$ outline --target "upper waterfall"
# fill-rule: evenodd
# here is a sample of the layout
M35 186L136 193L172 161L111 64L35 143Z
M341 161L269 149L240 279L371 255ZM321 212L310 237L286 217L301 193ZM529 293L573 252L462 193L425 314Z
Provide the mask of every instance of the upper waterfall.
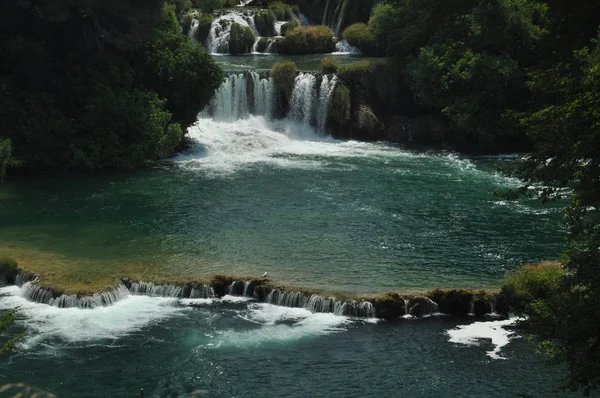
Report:
M244 27L249 27L257 36L257 32L253 17L244 14L240 12L228 12L215 19L212 23L208 37L206 41L206 47L209 52L215 54L222 54L229 53L229 39L232 25L236 23Z

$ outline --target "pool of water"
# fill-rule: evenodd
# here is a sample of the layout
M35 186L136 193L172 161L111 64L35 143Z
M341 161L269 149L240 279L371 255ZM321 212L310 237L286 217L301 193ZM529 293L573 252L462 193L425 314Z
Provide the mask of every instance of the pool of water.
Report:
M320 71L322 58L333 57L342 65L364 60L376 62L383 62L384 59L380 58L364 57L359 54L350 54L334 53L331 54L293 55L267 54L258 54L254 55L250 54L243 55L213 54L214 59L222 68L225 72L243 72L249 70L254 70L258 72L268 71L274 63L285 61L294 61L299 71Z
M316 396L339 397L388 396L403 397L566 397L572 395L554 392L556 382L565 369L548 367L534 354L532 345L515 333L511 326L513 320L459 318L435 317L420 320L408 319L391 322L352 319L331 314L312 314L305 310L240 301L233 298L222 300L185 300L132 296L111 307L91 310L63 309L25 301L16 287L0 287L0 309L21 306L20 326L30 333L17 353L0 362L0 384L21 382L38 387L62 397L110 397L131 396L144 387L145 396L156 397L297 397Z
M552 258L563 248L563 235L558 204L544 205L531 198L510 203L494 196L493 191L519 187L520 181L500 176L486 159L471 159L445 153L412 152L387 144L335 140L288 121L267 121L260 116L229 123L202 118L188 133L196 145L188 152L154 169L131 173L92 175L49 176L21 179L12 177L0 193L0 252L14 256L28 264L55 264L54 273L82 285L99 277L167 275L191 278L226 273L260 276L265 270L276 282L314 288L357 293L458 287L481 288L497 287L504 273L523 263Z

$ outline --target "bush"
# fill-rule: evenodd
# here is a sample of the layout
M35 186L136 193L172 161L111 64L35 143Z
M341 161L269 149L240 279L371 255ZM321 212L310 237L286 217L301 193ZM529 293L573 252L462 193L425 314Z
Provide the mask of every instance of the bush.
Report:
M278 49L280 53L289 54L305 54L326 53L330 53L335 50L334 35L332 30L325 26L312 26L308 27L298 27L287 33L287 35L282 42L280 48Z
M250 52L255 40L254 34L251 28L241 25L237 23L232 23L229 39L229 53L234 54L241 54Z
M13 284L19 271L17 262L14 259L6 257L0 257L0 280L5 280L8 284Z
M276 18L273 12L268 10L260 10L254 17L254 22L259 35L265 37L269 37L276 36L275 24Z
M197 19L198 21L198 25L197 29L195 33L195 39L200 43L204 44L209 35L212 24L214 20L213 16L209 14L200 14Z
M290 21L294 18L294 14L293 9L291 6L284 3L280 1L277 1L269 4L268 9L273 12L278 21Z
M542 262L538 264L528 264L506 275L501 288L500 296L507 302L510 307L516 311L525 311L537 300L548 298L561 291L561 287L565 279L565 272L559 263L553 262Z
M327 57L321 60L321 69L324 74L332 74L337 73L337 72L340 67L340 65L337 59L333 57Z
M221 0L221 7L224 8L232 8L237 6L238 5L238 1L236 0Z
M366 75L373 73L373 65L368 61L359 61L353 63L341 66L338 70L338 77L344 80L349 82L353 82L360 79Z
M296 28L300 27L301 25L299 21L300 20L295 19L285 24L281 27L281 34L282 36L286 36L289 32Z
M192 7L200 10L204 13L211 13L218 9L222 6L221 0L192 0Z
M350 26L345 29L342 34L343 39L347 41L351 45L357 47L364 55L377 56L378 54L378 50L374 36L368 26L363 23L357 23Z
M294 86L294 82L298 71L296 66L294 62L290 61L282 61L284 62L274 63L271 69L270 75L273 79L277 87L287 95L291 94Z

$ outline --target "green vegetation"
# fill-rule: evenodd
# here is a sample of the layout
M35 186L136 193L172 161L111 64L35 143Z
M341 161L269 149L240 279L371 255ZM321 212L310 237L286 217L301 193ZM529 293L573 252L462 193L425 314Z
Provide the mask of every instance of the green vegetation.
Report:
M307 54L328 53L333 52L335 48L334 35L332 30L325 26L311 26L309 27L298 27L288 32L278 47L278 52L285 54Z
M221 0L192 0L192 7L200 10L204 13L209 13L209 14L222 7L222 5Z
M287 34L296 28L300 27L301 26L299 21L296 19L292 20L292 21L285 24L281 27L281 35L283 36L287 36Z
M292 6L291 6L280 1L276 1L269 4L268 8L275 16L277 20L282 21L289 21L293 20L294 16L294 12Z
M566 275L561 265L555 262L543 262L539 264L528 264L523 266L512 272L507 274L503 282L500 295L508 303L512 310L520 312L527 311L531 312L531 305L540 300L546 299L558 293L565 282Z
M329 106L329 117L331 121L333 121L340 130L350 121L351 111L351 101L350 90L343 84L337 84L333 92Z
M12 152L12 144L10 139L0 137L0 184L4 183L6 172L9 167L17 167L23 164L13 157Z
M255 25L259 35L265 37L271 37L276 36L275 25L276 18L274 13L269 10L262 10L254 15L254 19Z
M3 147L2 168L14 166L14 158L22 160L25 168L36 171L143 167L172 154L180 145L185 127L195 120L198 111L207 103L222 79L222 73L208 54L183 35L175 14L175 7L158 1L92 1L84 4L53 0L41 6L28 3L5 2L1 7L2 15L12 22L0 26L0 51L3 55L0 70L3 82L0 94L0 118L4 123L0 139ZM10 161L5 160L6 137L12 142Z
M11 328L14 324L16 320L16 310L11 310L0 313L0 334L5 332ZM0 347L0 355L9 353L15 350L17 343L24 338L23 334L14 337L7 341L4 345Z
M343 31L342 36L349 44L358 48L364 55L373 56L377 56L381 55L376 43L375 38L368 25L364 23L357 23L348 27Z
M333 57L326 57L322 59L321 64L321 69L324 74L333 74L337 73L340 67L340 65L337 59Z
M200 43L205 43L205 42L209 35L210 31L214 18L211 14L200 14L197 18L198 22L198 26L194 38Z
M221 7L224 8L232 8L236 7L239 3L237 0L221 0Z
M290 61L284 61L277 63L273 64L271 68L270 74L279 90L284 92L289 96L293 89L295 79L298 72L297 68L294 62Z
M229 52L232 54L240 54L249 53L254 43L255 39L253 31L249 27L241 25L237 23L232 23L229 39Z

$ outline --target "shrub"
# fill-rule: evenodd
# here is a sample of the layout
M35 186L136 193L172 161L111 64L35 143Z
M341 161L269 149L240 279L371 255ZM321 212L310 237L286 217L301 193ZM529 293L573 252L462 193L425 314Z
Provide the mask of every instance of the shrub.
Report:
M294 83L297 73L297 68L294 62L290 61L284 61L277 63L273 64L270 74L274 81L277 87L285 93L290 94L293 89Z
M211 13L218 9L222 6L221 0L192 0L192 7L200 10L204 13Z
M362 77L373 72L373 66L370 62L366 61L359 61L353 63L341 66L338 70L338 77L349 82L358 80Z
M250 52L255 40L254 34L252 30L248 27L243 26L237 23L232 23L229 39L229 52L232 54L241 54Z
M281 34L282 36L286 36L289 32L296 28L300 27L301 25L299 21L300 20L295 19L285 24L281 27Z
M276 17L272 11L266 10L262 10L254 15L254 20L256 28L260 36L272 37L276 35L275 26Z
M284 3L280 1L277 1L269 4L268 9L273 12L278 21L289 21L293 19L294 15L293 9L291 6Z
M192 4L191 0L173 0L173 4L175 5L175 11L177 15L181 15L192 7Z
M224 8L232 8L237 6L238 5L238 1L236 0L221 0L221 7Z
M195 38L198 42L203 44L206 40L209 35L212 24L214 20L213 16L209 14L200 14L197 19L198 19L198 25L197 29L195 33Z
M504 279L501 289L500 295L508 304L513 309L517 311L526 311L536 300L548 298L560 291L565 278L565 272L559 263L553 262L542 262L538 264L527 264L516 270L507 274Z
M298 27L288 32L281 44L280 48L278 49L280 53L291 54L303 54L326 53L334 52L335 47L333 30L325 26L311 26L309 27Z
M326 57L322 59L321 64L321 69L324 74L328 74L337 73L337 72L340 67L340 65L337 59L333 57Z
M17 263L14 259L6 257L0 257L0 280L4 280L10 284L14 283L17 275L19 271Z
M357 23L350 26L345 29L342 34L343 39L347 41L351 45L356 47L364 54L374 56L378 55L378 50L374 36L368 26L363 23Z

